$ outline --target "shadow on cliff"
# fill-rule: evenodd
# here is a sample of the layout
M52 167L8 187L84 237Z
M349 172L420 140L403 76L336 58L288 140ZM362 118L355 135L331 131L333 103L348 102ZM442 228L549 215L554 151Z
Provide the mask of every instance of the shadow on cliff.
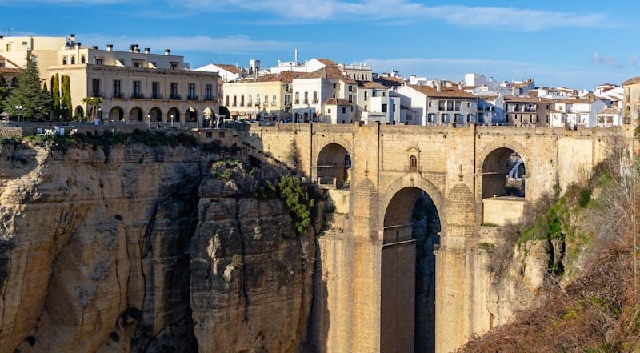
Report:
M17 179L28 174L36 168L38 164L36 156L38 151L18 140L4 140L0 142L0 194L2 191L1 186L3 180Z

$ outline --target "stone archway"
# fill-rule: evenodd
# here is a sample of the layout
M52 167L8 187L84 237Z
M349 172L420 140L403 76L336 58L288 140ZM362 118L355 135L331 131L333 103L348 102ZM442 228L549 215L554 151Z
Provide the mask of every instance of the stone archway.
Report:
M500 147L491 151L482 161L482 199L508 196L525 197L525 178L526 170L524 157L512 149L507 147Z
M173 125L176 124L180 124L181 122L181 116L179 110L175 107L171 107L167 113L167 121Z
M425 190L415 186L406 186L396 191L388 202L385 210L382 237L381 268L380 352L388 353L413 352L426 352L431 353L435 351L435 292L436 280L434 248L439 242L439 235L441 230L440 217L436 203Z
M159 123L163 122L163 117L162 112L159 107L154 107L149 111L150 121L150 122L154 122Z
M118 106L114 107L112 107L109 111L107 118L108 119L112 119L120 121L122 118L123 120L124 113L122 108Z
M337 143L329 143L322 148L319 153L316 162L316 180L319 185L332 185L337 188L341 188L349 185L348 169L351 167L351 158L349 153L345 147Z
M139 107L133 107L130 111L130 117L131 121L138 122L142 122L144 121L143 112L141 108Z

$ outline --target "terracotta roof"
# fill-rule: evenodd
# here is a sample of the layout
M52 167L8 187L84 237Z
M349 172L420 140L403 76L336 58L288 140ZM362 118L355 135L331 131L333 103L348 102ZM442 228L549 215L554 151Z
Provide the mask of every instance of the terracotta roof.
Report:
M363 81L358 81L358 86L361 87L369 89L385 89L386 87L381 84L377 82Z
M315 79L319 78L334 79L339 79L344 81L348 83L356 83L356 81L351 79L344 75L344 73L336 66L329 66L301 75L298 79Z
M237 74L241 74L245 72L245 70L234 65L224 64L212 64L219 68L232 73Z
M622 85L627 85L636 84L640 83L640 76L639 76L627 80L622 83Z
M352 104L347 100L345 99L335 98L330 98L323 104L328 105L349 106Z
M333 61L329 59L317 59L319 62L327 66L327 67L332 66L338 66L338 64Z
M381 84L386 87L395 87L404 85L406 82L403 78L386 76L379 76L378 78L374 79L374 82L377 82Z
M454 87L444 87L439 90L435 88L427 86L410 85L411 88L430 97L456 98L468 98L477 99L478 97L467 92L458 89Z

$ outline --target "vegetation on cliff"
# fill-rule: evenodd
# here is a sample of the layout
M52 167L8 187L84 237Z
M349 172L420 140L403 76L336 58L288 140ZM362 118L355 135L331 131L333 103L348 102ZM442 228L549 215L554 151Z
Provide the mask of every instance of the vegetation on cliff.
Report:
M490 268L495 278L505 276L515 250L531 240L548 241L550 252L545 286L537 294L536 307L517 313L513 321L467 343L459 352L638 352L640 348L640 313L638 281L635 261L634 216L639 207L633 196L639 191L633 182L631 172L623 167L624 153L614 153L607 161L598 166L587 182L570 186L562 197L547 196L529 207L521 224L503 227L500 232L505 241L497 246L490 262Z

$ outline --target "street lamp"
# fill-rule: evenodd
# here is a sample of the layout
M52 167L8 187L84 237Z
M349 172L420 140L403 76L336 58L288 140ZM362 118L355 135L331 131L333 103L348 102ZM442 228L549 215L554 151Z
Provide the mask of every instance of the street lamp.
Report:
M150 130L151 127L151 114L149 114L147 115L148 119L148 124Z
M100 106L98 106L98 113L101 124L102 122L102 107Z
M21 120L21 111L23 108L23 106L19 105L15 107L18 112L18 122L22 121Z
M171 128L175 127L174 126L174 121L175 115L173 114L170 115L171 121Z

